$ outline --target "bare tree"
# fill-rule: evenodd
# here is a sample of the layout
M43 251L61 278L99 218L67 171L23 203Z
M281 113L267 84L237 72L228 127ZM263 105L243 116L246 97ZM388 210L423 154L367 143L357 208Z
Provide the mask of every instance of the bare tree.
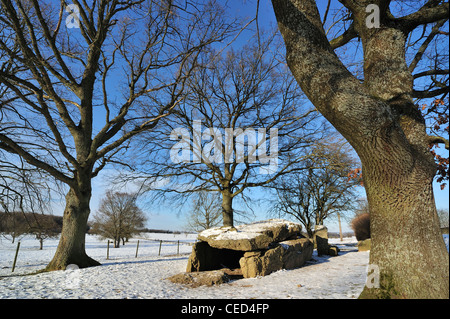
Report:
M121 239L124 242L144 228L145 224L146 218L142 210L138 207L136 202L137 198L136 194L125 193L108 191L105 196L101 201L98 211L94 216L94 221L92 227L92 233L98 234L105 238L113 239L115 248L119 248Z
M355 187L358 181L348 178L348 173L359 164L351 156L351 148L343 141L336 142L323 144L321 149L314 152L316 157L306 170L294 172L283 177L275 183L274 187L277 193L277 200L272 210L280 216L291 216L295 218L304 226L309 237L313 237L314 226L323 224L326 219L333 216L338 213L343 213L351 209L356 198L356 192Z
M198 191L193 197L192 202L192 206L188 215L186 218L186 226L187 230L196 231L196 232L218 226L222 223L222 217L221 202L220 193L214 192Z
M25 214L28 227L27 233L34 235L39 242L40 248L38 249L42 250L43 248L44 240L57 237L61 233L61 229L53 215L45 214L27 213L29 214Z
M268 37L255 37L241 49L232 49L224 53L210 52L202 55L199 59L200 68L186 81L190 94L175 112L176 116L164 119L165 125L159 130L151 132L137 149L142 149L146 151L141 156L146 166L151 168L146 175L148 188L152 190L159 189L164 194L172 193L186 195L199 191L212 191L221 193L222 201L223 226L234 226L234 216L233 199L239 195L244 196L245 189L267 186L279 176L301 168L300 162L309 156L308 148L315 143L321 124L313 122L319 115L313 110L301 105L301 92L285 66L278 61L279 48L275 35L268 32ZM151 147L143 146L148 144L155 145ZM153 150L150 155L147 150Z
M233 30L233 25L225 22L226 13L223 8L212 1L198 3L194 1L115 1L99 0L89 6L85 1L74 0L70 7L66 1L18 1L2 0L0 10L0 95L1 107L0 148L11 156L45 172L64 185L67 193L63 228L60 241L54 257L46 270L64 269L69 264L76 264L81 268L100 264L85 253L85 230L90 211L92 180L109 163L120 163L120 157L126 150L131 138L144 131L153 129L160 119L168 115L184 97L186 79L196 67L196 58L203 49L213 43L222 41Z
M371 0L340 0L347 10L346 24L341 34L334 38L327 38L317 5L320 1L308 0L272 0L277 21L286 46L286 60L293 74L304 92L316 107L351 144L361 158L364 183L370 207L372 247L369 263L378 266L380 283L379 288L365 288L361 297L374 298L398 297L407 298L449 298L449 256L440 232L432 186L436 171L435 160L429 149L430 143L445 143L448 148L448 138L427 135L426 121L412 98L417 97L433 97L448 94L448 81L443 83L443 87L422 91L418 88L419 82L413 73L416 68L416 60L422 60L424 56L419 51L427 48L426 38L432 30L425 25L448 27L449 3L437 0L415 1L412 6L407 1ZM334 50L349 43L353 39L360 39L362 44L363 79L351 73ZM423 37L419 35L419 40L424 46L413 55L418 58L407 62L406 46L409 35L417 36L416 28L423 28ZM448 63L445 70L432 64L428 74L448 76ZM447 48L438 47L431 55L438 55ZM448 33L435 32L434 37ZM394 9L395 5L403 10Z

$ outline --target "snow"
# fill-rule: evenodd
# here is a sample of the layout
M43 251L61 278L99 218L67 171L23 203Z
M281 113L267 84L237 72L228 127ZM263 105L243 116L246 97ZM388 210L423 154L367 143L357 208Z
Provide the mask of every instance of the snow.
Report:
M39 242L31 237L22 238L15 271L11 272L16 246L6 239L0 240L0 299L39 299L43 298L84 299L148 298L181 299L252 299L288 299L293 298L310 299L357 298L364 286L369 258L369 252L357 252L355 238L345 238L343 243L338 239L330 239L330 244L338 245L341 251L338 257L319 256L314 250L313 259L303 267L291 270L282 270L263 277L233 280L220 286L191 288L170 282L166 278L185 271L189 254L192 248L189 244L195 242L196 234L146 234L140 238L138 258L135 257L137 238L118 248L110 248L110 259L106 260L106 243L91 235L86 236L86 250L88 255L101 262L101 266L82 269L76 269L22 276L44 268L54 255L59 239L49 239L44 242L44 250L39 250ZM158 240L164 240L159 257L159 244ZM179 255L177 255L177 240L180 240ZM446 241L448 246L448 234Z
M138 258L135 257L137 239L133 239L123 247L110 249L110 259L106 261L106 242L90 235L86 236L86 250L88 255L101 262L101 266L82 269L76 269L22 276L43 268L52 258L58 243L58 239L49 239L44 242L44 250L39 250L38 241L30 237L22 238L15 271L11 272L16 246L3 238L0 242L0 298L24 298L28 299L53 298L111 299L120 298L164 298L225 299L238 298L243 299L254 298L258 299L321 298L356 298L364 287L369 256L369 252L357 252L355 238L347 239L342 243L338 240L333 243L340 245L341 253L336 257L318 257L314 251L313 259L302 268L291 270L282 270L263 277L235 280L219 286L191 288L169 282L166 278L185 271L189 254L193 248L187 244L195 241L196 235L148 234L146 238L168 240L173 242L163 242L160 256L158 256L159 242L140 238ZM177 255L177 240L181 243L179 249L180 255Z
M289 221L281 219L271 219L263 221L255 222L250 224L240 225L235 227L216 227L205 230L198 235L205 238L210 237L214 237L215 240L231 240L252 239L260 235L263 231L272 227L277 224L287 225L288 229L292 228L295 224Z

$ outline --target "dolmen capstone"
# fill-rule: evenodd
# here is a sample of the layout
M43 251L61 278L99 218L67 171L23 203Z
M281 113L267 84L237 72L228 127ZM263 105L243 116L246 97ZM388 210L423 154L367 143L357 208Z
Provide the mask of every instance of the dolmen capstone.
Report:
M239 269L244 278L263 276L282 269L291 269L303 266L312 256L314 245L311 240L304 238L301 234L301 225L296 223L280 219L271 219L263 221L232 227L217 227L200 232L198 236L199 241L194 246L188 261L186 273L194 272L209 271L224 269L233 270Z

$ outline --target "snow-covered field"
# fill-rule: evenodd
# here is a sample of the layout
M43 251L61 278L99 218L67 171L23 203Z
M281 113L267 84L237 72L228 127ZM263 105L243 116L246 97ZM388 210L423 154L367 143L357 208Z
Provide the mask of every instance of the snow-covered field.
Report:
M88 255L101 262L102 266L85 269L59 271L28 276L18 276L44 268L54 255L58 242L57 238L44 241L44 250L39 250L38 242L31 237L22 238L15 271L11 272L16 246L3 238L0 244L0 298L184 298L320 298L356 298L365 284L365 270L368 263L369 252L357 252L354 239L346 239L341 248L341 254L337 257L318 257L314 252L313 259L305 267L293 270L282 270L265 277L235 280L221 286L190 288L169 282L166 278L185 271L189 254L192 248L185 243L195 241L196 235L175 234L144 234L148 238L173 242L163 242L159 257L159 242L140 239L138 257L135 257L137 239L133 239L124 246L115 249L110 247L110 259L106 259L106 242L98 240L95 236L88 235L86 239L86 250ZM179 254L177 256L177 243L180 239Z
M107 260L107 240L100 240L97 236L91 235L86 235L86 250L88 255L104 265L126 260L135 261L151 257L158 257L160 244L159 240L163 240L160 255L164 256L177 254L178 250L178 246L177 241L180 241L179 250L179 254L189 254L192 249L191 245L196 241L196 234L176 234L154 233L144 233L131 240L124 245L121 244L119 248L114 248L110 240L109 259ZM43 250L39 250L39 242L32 236L27 236L18 240L13 244L8 240L0 236L0 276L6 276L22 274L28 274L44 268L50 261L54 255L60 238L48 239L44 241ZM21 242L15 270L11 273L13 261L17 246L17 241ZM139 239L138 258L135 258L137 245Z
M239 298L243 299L256 298L272 299L307 298L356 298L363 289L366 278L366 269L369 259L369 252L357 252L355 238L348 238L341 242L337 239L330 239L330 243L336 244L342 249L338 257L318 257L315 250L312 260L300 269L278 271L264 277L234 280L221 286L190 288L169 282L166 278L184 271L191 248L187 243L195 241L196 236L183 234L145 234L146 238L159 239L172 242L163 242L159 257L159 242L140 239L138 258L135 257L137 239L133 239L124 246L115 249L110 247L110 259L106 259L106 242L98 240L95 236L88 235L86 239L86 250L88 255L101 262L101 266L84 269L67 270L23 276L43 268L51 259L57 247L58 239L49 239L44 242L44 249L39 251L39 243L31 237L22 238L15 271L11 272L16 246L3 238L0 242L0 299L13 298L85 298L89 299L104 298L108 299L121 298L185 298L194 299L203 298L224 299ZM177 243L180 239L179 254L177 256Z

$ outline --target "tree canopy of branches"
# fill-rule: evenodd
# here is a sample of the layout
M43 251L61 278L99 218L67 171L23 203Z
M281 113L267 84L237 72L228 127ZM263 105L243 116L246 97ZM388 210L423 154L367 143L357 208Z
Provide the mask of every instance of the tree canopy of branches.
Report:
M23 161L53 177L67 189L62 235L55 255L46 270L64 269L69 264L76 264L81 268L100 264L85 253L85 228L90 212L90 201L92 190L92 180L109 163L120 163L120 155L126 151L130 139L142 132L154 128L160 119L168 115L183 99L187 79L196 66L197 57L207 46L222 41L235 29L234 22L227 22L225 10L213 1L202 2L168 1L94 1L90 6L84 1L74 0L71 8L66 6L66 1L20 1L2 0L0 8L0 149L5 152L16 162Z
M348 177L349 172L359 164L351 157L351 148L343 142L335 142L322 145L322 149L315 152L316 157L310 164L308 169L292 173L281 178L276 184L277 200L273 210L281 216L292 216L296 219L303 225L310 238L313 237L314 226L319 225L323 225L326 219L338 213L343 213L352 209L356 196L355 186L358 185L357 181Z
M125 193L108 191L105 196L101 201L98 211L94 216L94 221L92 227L92 233L101 235L104 238L108 238L113 239L115 248L119 248L121 239L124 242L144 228L146 220L146 217L141 209L138 207L136 202L137 198L136 194Z
M22 161L17 163L11 162L11 157L0 149L0 209L4 212L31 212L42 213L49 210L48 203L51 196L47 176L35 168Z
M51 196L51 189L46 174L29 165L22 160L17 163L11 162L9 155L0 149L0 232L11 237L13 243L16 238L26 234L33 233L40 242L40 248L42 249L44 239L51 237L55 237L60 231L54 217L49 215L43 215L50 211L49 203Z
M380 283L378 288L365 288L360 297L371 298L449 298L449 256L440 231L432 185L437 169L434 157L429 148L430 143L444 143L448 148L448 138L429 135L424 117L414 99L421 98L448 97L448 33L449 3L441 0L416 1L366 0L339 0L345 9L345 17L336 23L341 31L333 36L325 31L326 14L321 15L318 8L319 1L309 0L272 0L277 21L286 46L286 60L297 81L309 99L354 148L361 160L364 183L369 204L372 246L370 263L378 266ZM345 65L345 58L339 55L344 47L351 45L353 38L363 45L361 55L353 53L353 58L361 57L362 70L353 68L351 64ZM447 45L435 46L435 50L427 50L431 40L438 37L447 41ZM419 65L426 70L417 71Z
M142 157L147 168L147 185L151 190L158 188L164 193L190 194L199 191L212 191L221 193L222 200L223 226L233 226L233 199L249 188L266 186L280 176L301 168L301 162L310 156L309 150L319 136L320 123L313 122L319 116L316 111L301 105L301 93L291 74L278 58L280 51L276 36L268 32L266 37L255 37L240 49L231 49L226 53L211 51L199 57L199 68L186 82L189 94L172 117L163 119L165 125L156 130L144 135L145 139L137 149L152 150L152 154L144 153ZM163 180L168 182L162 187L157 187Z

